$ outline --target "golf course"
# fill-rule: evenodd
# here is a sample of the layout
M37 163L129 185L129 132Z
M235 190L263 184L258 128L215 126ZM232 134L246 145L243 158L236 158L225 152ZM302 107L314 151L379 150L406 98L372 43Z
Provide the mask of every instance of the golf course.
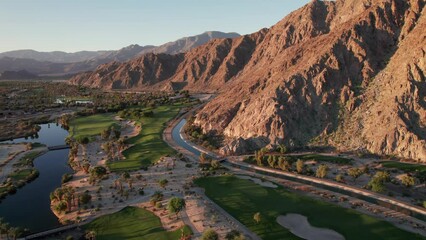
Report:
M89 116L79 117L76 118L72 120L71 119L69 133L70 131L70 136L76 139L87 137L93 142L95 136L100 135L103 130L113 127L116 129L120 129L120 125L114 119L115 114L110 113L105 114L98 114Z
M189 227L185 226L169 232L163 229L160 219L152 213L144 209L136 207L126 207L118 212L100 217L83 227L87 231L96 231L96 239L103 240L128 239L135 239L158 240L158 239L165 240L175 240L181 237L182 232L188 235L192 233Z
M153 111L153 116L149 117L143 116L139 118L130 118L138 123L141 127L141 131L137 136L127 139L125 143L133 145L124 151L122 152L125 159L118 161L109 163L109 166L112 171L122 171L137 170L142 167L146 167L151 165L157 161L163 156L176 152L166 144L162 139L162 134L166 123L176 116L183 105L181 104L174 105L165 105L148 110Z
M344 236L346 240L367 239L425 239L424 237L405 231L394 226L388 222L380 220L358 212L325 202L302 196L298 194L287 191L282 187L274 188L263 187L249 180L242 179L232 176L222 176L218 177L208 177L197 179L195 184L205 189L205 194L222 208L246 226L264 240L285 239L300 239L289 231L277 223L277 217L290 213L299 214L307 217L310 224L316 227L334 230ZM253 218L256 213L260 213L262 219L257 223Z

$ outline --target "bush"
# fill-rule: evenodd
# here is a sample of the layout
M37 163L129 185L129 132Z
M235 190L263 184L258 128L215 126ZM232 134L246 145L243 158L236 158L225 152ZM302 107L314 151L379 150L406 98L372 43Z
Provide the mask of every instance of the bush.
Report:
M61 201L55 206L55 210L59 212L62 212L66 210L67 208L67 203L65 201Z
M144 190L140 189L142 190L139 190L139 195L144 195Z
M218 240L219 238L218 234L212 229L207 229L202 235L201 240Z
M61 182L64 183L69 182L73 177L73 175L71 174L64 174L62 177Z
M90 202L92 198L92 196L87 192L83 193L83 194L79 196L79 202L82 204L86 204Z

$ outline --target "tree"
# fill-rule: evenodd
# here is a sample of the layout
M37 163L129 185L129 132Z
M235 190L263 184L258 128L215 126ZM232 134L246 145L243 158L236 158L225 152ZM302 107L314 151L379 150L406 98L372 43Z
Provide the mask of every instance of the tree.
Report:
M186 204L185 203L184 199L176 197L174 197L170 199L168 203L167 208L169 212L169 213L173 213L176 214L176 218L177 218L179 213L184 209Z
M277 160L276 156L270 155L269 155L267 160L269 165L271 168L275 168L277 161Z
M390 181L390 175L388 172L378 171L373 177L368 184L368 186L372 191L376 192L381 193L385 191L385 188L384 183Z
M207 164L209 160L207 156L204 152L202 152L199 157L200 163L201 164Z
M225 239L228 240L245 240L245 238L243 234L236 230L232 230L226 234Z
M350 168L347 172L349 176L351 176L352 177L354 182L355 182L355 180L361 176L363 173L364 175L364 173L361 168Z
M317 168L316 173L316 177L320 178L324 178L327 175L328 171L328 166L324 164L322 164Z
M340 174L339 173L336 177L336 181L339 182L343 183L344 181L344 177Z
M260 222L262 217L261 216L260 212L258 212L254 214L253 217L253 218L256 223L259 223Z
M210 164L213 169L216 169L220 168L221 165L220 164L218 160L212 160Z
M99 166L95 166L97 167L92 168L90 172L91 176L95 178L96 179L102 179L107 173L107 171L105 167Z
M278 147L278 149L281 154L285 154L287 151L287 149L285 145L284 144L280 144Z
M18 227L13 227L8 230L8 234L14 239L12 240L15 240L24 232L22 228Z
M110 133L110 128L106 128L108 129L104 129L101 133L101 138L104 140L108 140L110 136L111 132Z
M158 181L158 182L160 186L160 187L165 188L166 184L167 186L168 180L166 179L162 179Z
M401 181L405 187L409 188L410 187L414 186L415 184L415 178L411 176L407 175L404 175L401 179Z
M85 191L84 193L79 196L79 202L82 204L86 204L90 202L92 197L88 192L89 191Z
M96 232L94 231L90 231L85 234L85 238L88 240L96 240Z
M290 161L286 158L282 156L280 156L278 160L278 166L281 170L286 171L290 171L291 169L291 165Z
M60 213L66 210L67 208L67 202L63 200L61 201L55 206L55 210Z
M304 162L300 159L298 159L296 163L296 171L300 174L304 172Z
M206 230L202 235L201 240L218 240L219 238L219 234L218 236L217 232L212 229L210 229L210 228Z

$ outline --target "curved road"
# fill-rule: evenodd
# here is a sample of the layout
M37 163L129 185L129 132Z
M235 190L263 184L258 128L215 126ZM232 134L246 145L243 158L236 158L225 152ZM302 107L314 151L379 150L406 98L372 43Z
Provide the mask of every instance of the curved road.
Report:
M232 168L244 169L250 172L254 172L269 176L273 175L273 177L281 178L299 183L312 184L320 188L322 187L332 191L330 188L356 194L361 200L366 200L366 198L372 198L379 202L384 203L385 207L407 214L407 210L412 213L411 216L425 222L426 216L426 209L419 207L379 194L366 190L348 185L342 184L327 180L307 176L260 167L238 161L231 161L226 159L225 165ZM190 142L183 137L182 130L186 123L186 119L182 119L172 128L172 137L174 142L182 148L197 156L198 156L203 152L215 159L219 159L219 156L200 147Z

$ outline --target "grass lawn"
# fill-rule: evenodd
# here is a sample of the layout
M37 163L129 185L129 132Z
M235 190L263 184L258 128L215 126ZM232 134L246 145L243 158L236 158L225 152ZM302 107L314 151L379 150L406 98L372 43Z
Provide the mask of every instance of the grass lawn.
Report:
M380 163L386 168L394 168L399 169L406 172L425 171L426 171L426 165L414 164L405 163L393 161L384 161Z
M357 212L355 210L343 208L335 205L289 192L280 186L276 189L270 188L266 188L256 184L249 180L245 180L230 176L223 176L219 177L211 177L198 179L194 182L199 186L205 188L206 195L225 210L258 235L264 240L287 239L300 239L276 222L276 218L287 213L295 213L304 215L308 217L309 221L313 226L332 229L343 235L348 240L369 239L373 239L377 240L382 239L390 240L397 239L426 239L422 236L407 232L396 227L391 224ZM256 212L260 212L262 217L262 221L258 224L253 220L253 216Z
M159 218L152 213L144 209L135 207L127 207L115 213L99 217L90 223L84 226L84 229L89 230L94 230L96 233L96 239L102 240L129 239L161 240L176 240L180 238L182 229L186 234L192 234L192 233L189 227L185 226L174 231L170 232L165 231Z
M35 170L34 168L32 169L24 169L17 172L12 173L8 176L10 177L15 181L26 180Z
M82 117L78 117L72 120L71 119L69 132L71 137L77 139L81 137L89 137L89 139L93 139L93 137L100 134L103 130L113 126L117 129L120 129L120 125L114 120L114 114L108 113L106 114L99 114L88 116Z
M126 159L109 163L109 166L112 171L118 171L137 170L143 167L149 166L158 161L163 156L176 152L166 144L162 139L162 133L167 122L177 115L182 105L179 105L174 105L160 106L152 110L154 113L154 117L142 117L138 119L134 119L142 126L142 129L138 135L127 140L126 143L135 145L122 152L125 158Z
M35 151L28 153L23 156L18 162L13 165L15 166L32 166L32 164L35 158L40 155L40 152L38 151Z

